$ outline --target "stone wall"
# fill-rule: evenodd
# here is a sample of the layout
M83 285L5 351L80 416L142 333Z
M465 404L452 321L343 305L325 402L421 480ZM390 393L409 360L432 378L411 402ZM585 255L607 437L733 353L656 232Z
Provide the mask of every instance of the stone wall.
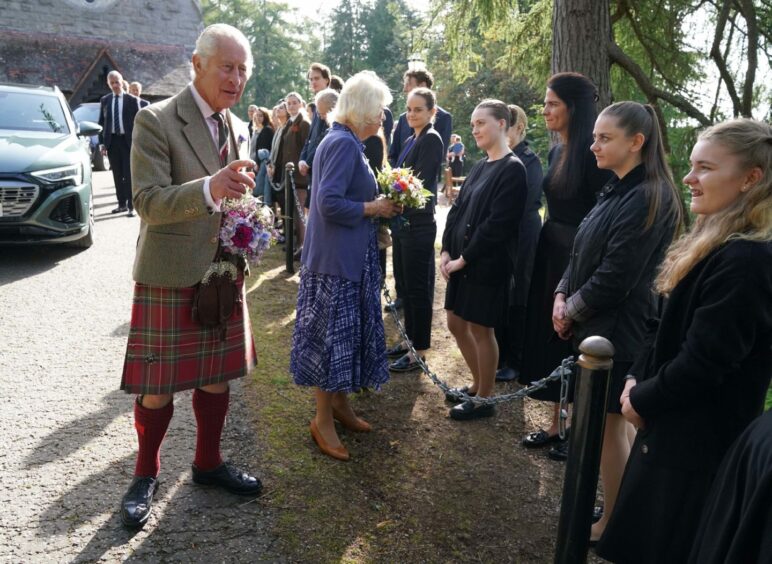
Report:
M184 46L191 52L202 27L199 0L0 0L0 34L2 29L22 32L106 40L110 42L154 44Z

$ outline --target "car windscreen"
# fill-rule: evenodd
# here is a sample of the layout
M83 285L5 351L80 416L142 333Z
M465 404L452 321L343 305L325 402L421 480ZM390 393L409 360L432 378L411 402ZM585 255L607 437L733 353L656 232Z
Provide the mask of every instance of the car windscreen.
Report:
M58 97L29 92L25 93L0 91L0 129L35 131L61 133L70 133L62 106Z
M73 112L76 122L89 121L97 123L99 118L99 104L84 104L74 109Z

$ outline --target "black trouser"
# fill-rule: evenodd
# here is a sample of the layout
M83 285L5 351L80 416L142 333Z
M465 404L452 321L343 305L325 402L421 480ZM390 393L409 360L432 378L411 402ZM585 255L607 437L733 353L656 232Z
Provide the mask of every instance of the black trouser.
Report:
M130 164L130 149L129 140L126 135L118 135L112 134L110 144L107 148L108 155L113 176L118 206L133 209Z
M399 271L403 282L403 292L400 296L403 300L406 332L416 350L424 350L430 348L435 276L435 253L434 246L437 229L433 216L411 218L408 225L403 225L393 233L393 252L395 279Z
M526 307L521 305L508 306L506 318L506 324L495 328L495 336L499 349L499 364L498 368L510 367L520 371L521 367L525 328Z

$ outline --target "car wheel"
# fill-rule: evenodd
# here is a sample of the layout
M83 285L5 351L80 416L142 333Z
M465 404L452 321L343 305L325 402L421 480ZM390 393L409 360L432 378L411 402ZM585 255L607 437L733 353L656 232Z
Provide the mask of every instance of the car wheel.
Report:
M109 169L109 161L106 156L102 154L98 147L94 152L94 155L92 160L93 164L94 171L105 171Z
M94 242L94 233L95 223L94 214L93 191L89 196L89 214L88 229L87 234L72 243L73 246L79 248L88 248L92 246Z

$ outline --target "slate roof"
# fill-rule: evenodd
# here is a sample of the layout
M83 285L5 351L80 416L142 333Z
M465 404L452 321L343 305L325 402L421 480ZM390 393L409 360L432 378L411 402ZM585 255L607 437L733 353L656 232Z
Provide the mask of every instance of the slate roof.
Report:
M179 46L113 42L98 38L67 37L51 34L4 31L0 36L0 82L12 82L50 86L57 85L67 97L77 90L83 90L84 83L92 81L102 72L101 66L105 64L120 71L126 80L133 81L137 80L143 84L143 98L155 100L172 96L182 89L189 81L190 55L185 47Z

